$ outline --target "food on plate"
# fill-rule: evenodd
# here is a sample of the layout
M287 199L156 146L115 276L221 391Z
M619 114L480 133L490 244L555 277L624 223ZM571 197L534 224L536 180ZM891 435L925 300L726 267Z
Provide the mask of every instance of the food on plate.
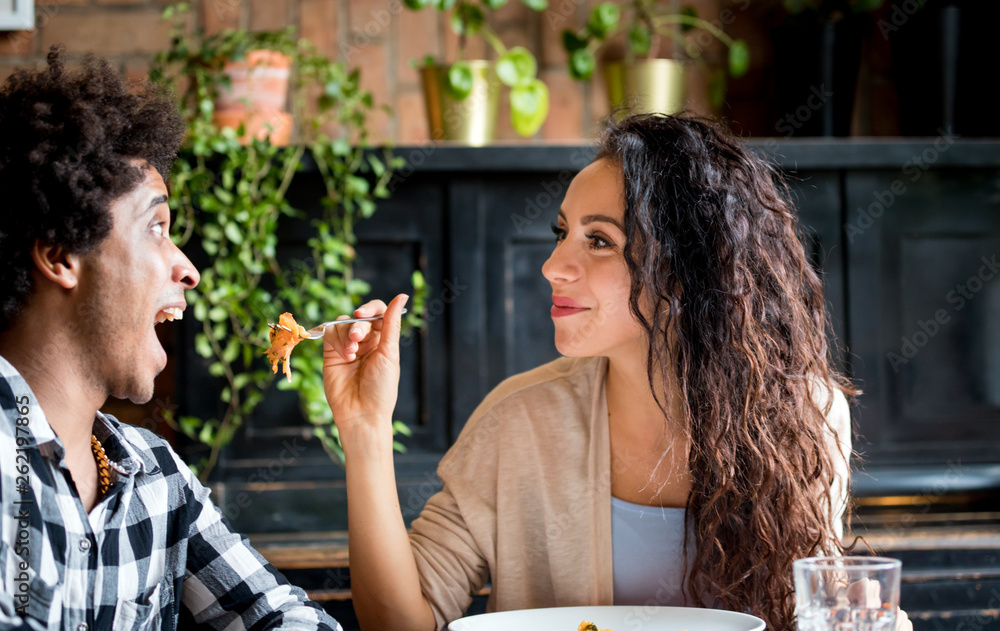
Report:
M283 362L283 372L289 382L291 380L290 357L292 349L301 341L307 338L305 328L297 324L291 314L286 312L279 317L278 326L272 326L269 334L271 346L265 352L268 359L272 364L273 373L278 373L278 361Z
M599 629L594 623L586 621L582 621L578 627L578 631L613 631L609 629Z

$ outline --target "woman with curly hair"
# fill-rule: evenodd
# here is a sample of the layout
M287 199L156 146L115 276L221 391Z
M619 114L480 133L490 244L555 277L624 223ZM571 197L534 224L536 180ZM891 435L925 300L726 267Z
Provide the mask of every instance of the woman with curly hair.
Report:
M362 306L359 316L386 310L383 324L328 328L324 367L327 393L346 455L352 590L356 610L366 629L441 629L464 612L474 595L491 579L490 611L552 606L630 604L704 606L753 613L779 631L795 628L792 562L800 557L842 553L842 522L848 497L851 430L847 397L857 393L830 365L822 284L796 235L796 217L775 171L714 125L688 116L641 115L608 125L597 158L573 179L553 228L557 244L541 271L552 286L556 349L565 357L502 382L479 406L437 469L444 489L430 498L408 536L398 506L391 455L391 421L398 375L398 322L404 298Z

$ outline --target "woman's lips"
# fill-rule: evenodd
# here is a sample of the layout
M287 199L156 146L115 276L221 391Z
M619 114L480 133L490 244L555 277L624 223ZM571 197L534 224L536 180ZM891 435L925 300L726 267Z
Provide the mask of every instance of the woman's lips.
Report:
M563 317L579 313L590 309L573 300L565 297L553 295L552 299L553 303L550 312L552 317Z
M552 317L557 318L577 314L590 309L585 308L581 308L561 307L553 304L550 311Z

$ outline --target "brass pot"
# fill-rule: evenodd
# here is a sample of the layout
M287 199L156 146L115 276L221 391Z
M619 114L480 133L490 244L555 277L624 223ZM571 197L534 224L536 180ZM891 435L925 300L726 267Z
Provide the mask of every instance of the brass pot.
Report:
M683 109L685 105L685 68L682 62L669 59L649 59L630 62L614 62L603 64L602 69L612 112L623 114L654 113L673 114Z
M451 97L446 88L448 66L443 65L425 66L420 69L424 92L429 131L432 139L453 141L474 146L482 146L491 143L495 138L501 84L493 63L486 61L468 61L473 73L473 88L466 98L458 100Z

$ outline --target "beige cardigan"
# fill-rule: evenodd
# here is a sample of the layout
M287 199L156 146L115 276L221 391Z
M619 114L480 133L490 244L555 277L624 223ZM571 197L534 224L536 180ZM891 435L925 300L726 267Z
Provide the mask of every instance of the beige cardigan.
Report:
M420 575L422 591L432 607L439 630L464 613L476 592L492 577L488 611L560 606L613 604L609 428L604 386L606 358L562 359L505 380L480 404L437 469L444 489L430 498L419 518L412 523L410 541ZM841 454L850 454L849 405L837 390L828 419L840 439ZM839 484L834 496L842 498L834 523L839 524L844 504ZM835 457L842 464L841 479L848 477L847 459Z

